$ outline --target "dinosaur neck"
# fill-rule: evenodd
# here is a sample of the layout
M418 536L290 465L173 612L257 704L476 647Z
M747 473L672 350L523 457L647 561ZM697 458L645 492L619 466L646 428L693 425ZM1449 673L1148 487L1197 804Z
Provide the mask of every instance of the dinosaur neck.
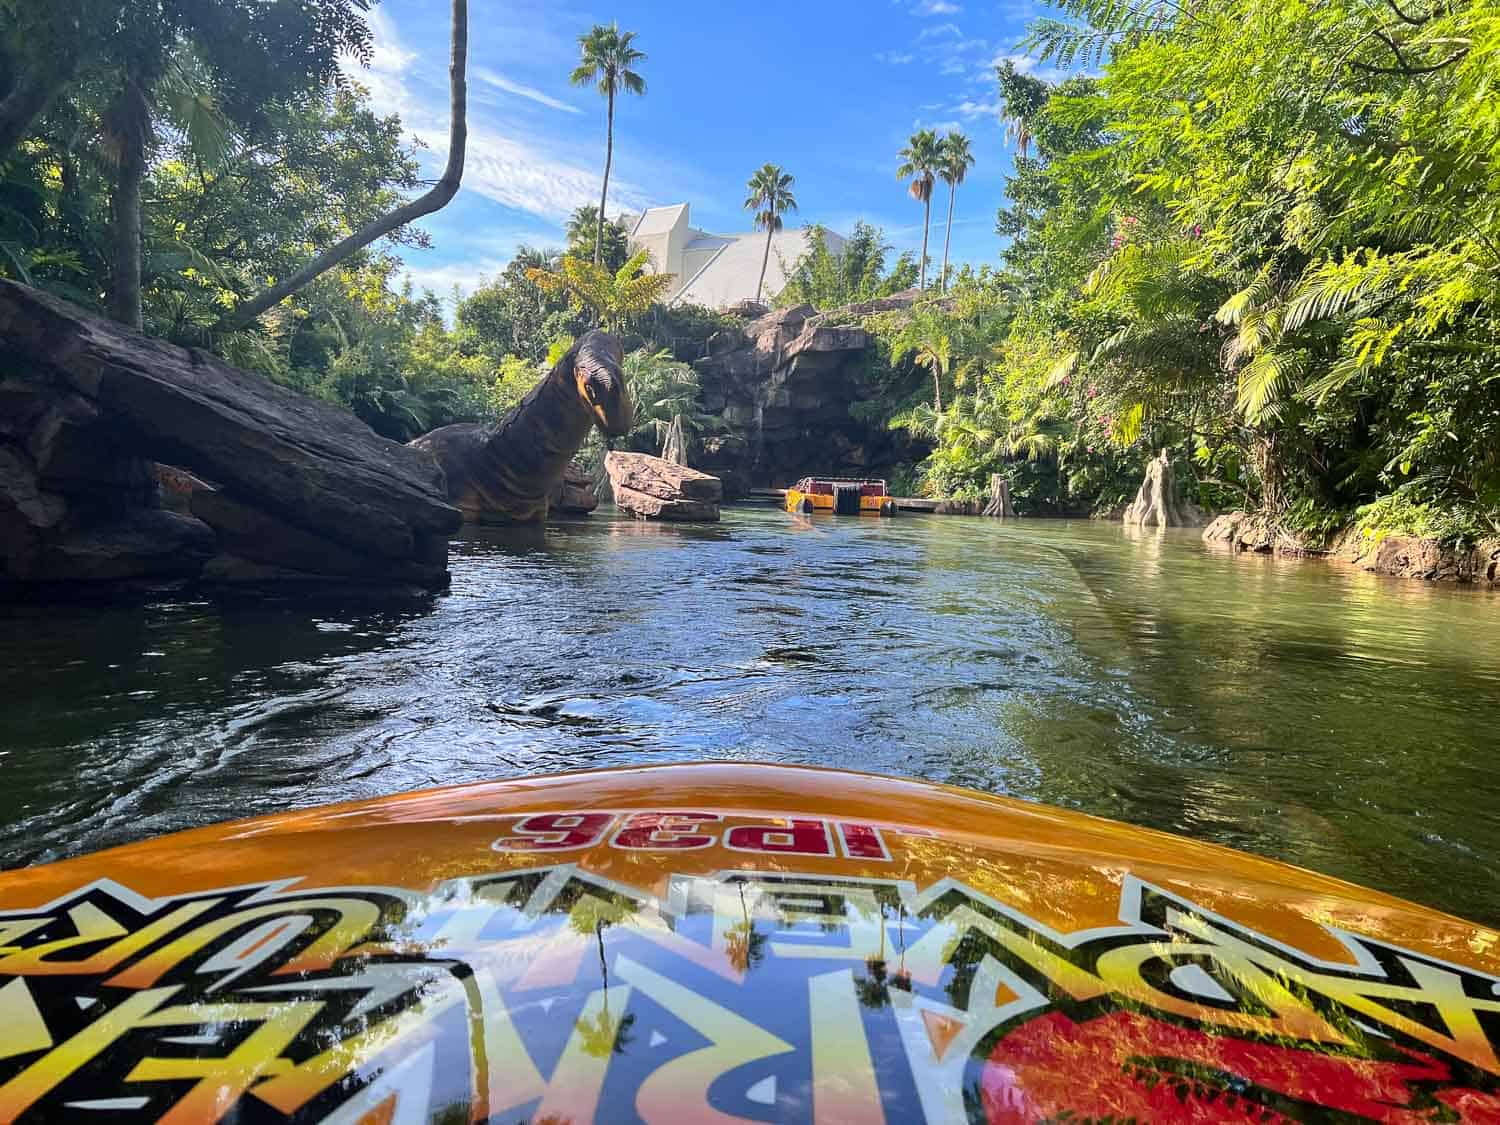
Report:
M558 366L541 382L501 424L486 444L485 459L501 471L506 490L519 500L539 501L549 495L562 478L564 470L586 438L593 423L593 414L579 398L571 372Z

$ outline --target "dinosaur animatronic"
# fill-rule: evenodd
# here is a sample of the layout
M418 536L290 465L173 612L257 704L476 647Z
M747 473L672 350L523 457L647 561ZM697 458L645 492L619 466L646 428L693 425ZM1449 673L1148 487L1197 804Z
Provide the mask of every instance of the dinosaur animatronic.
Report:
M549 499L561 482L567 466L595 424L609 437L623 436L630 428L635 412L622 370L623 352L617 337L596 329L584 335L510 413L496 423L462 423L439 428L408 443L432 454L446 475L448 500L462 511L467 523L508 523L541 521L548 515Z

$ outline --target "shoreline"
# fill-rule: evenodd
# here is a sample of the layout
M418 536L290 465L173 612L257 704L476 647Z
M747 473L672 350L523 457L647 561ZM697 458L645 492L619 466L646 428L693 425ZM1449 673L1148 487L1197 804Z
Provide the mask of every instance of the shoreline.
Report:
M1372 574L1431 582L1444 582L1490 589L1500 588L1500 537L1486 539L1467 549L1445 545L1435 538L1393 533L1367 537L1356 527L1348 527L1333 537L1326 546L1311 546L1271 527L1265 517L1242 511L1234 511L1218 515L1203 528L1201 538L1207 546L1233 553L1271 554L1279 557L1317 559L1342 563Z

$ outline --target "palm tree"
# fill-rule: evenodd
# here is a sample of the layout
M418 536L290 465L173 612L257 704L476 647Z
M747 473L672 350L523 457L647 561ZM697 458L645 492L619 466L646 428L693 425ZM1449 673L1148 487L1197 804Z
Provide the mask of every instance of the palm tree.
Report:
M898 153L902 161L896 172L898 178L912 177L908 194L924 204L924 231L919 276L919 289L925 289L925 272L927 261L928 236L930 224L930 205L936 174L942 165L943 157L942 144L933 130L918 130L910 139L907 146Z
M941 162L939 169L940 176L949 187L949 200L941 279L941 288L945 293L956 187L964 181L967 171L976 161L971 151L969 139L962 133L955 132L947 135L940 143Z
M621 33L616 22L608 26L595 25L589 33L579 37L580 61L570 75L570 81L576 86L594 85L608 101L606 157L594 248L594 265L600 265L604 238L603 231L612 158L614 109L616 93L622 90L642 96L646 89L645 82L631 67L647 57L632 46L636 33L629 31Z
M934 387L933 410L939 415L943 412L942 385L951 372L956 350L949 329L949 323L943 316L928 309L917 311L900 329L891 340L891 362L899 363L910 354L918 366L927 368L933 377Z
M745 209L754 213L754 225L767 231L766 245L755 297L757 304L760 299L773 236L783 228L782 216L786 211L798 209L798 204L791 190L795 179L776 165L767 163L755 172L747 184L748 195L744 204Z

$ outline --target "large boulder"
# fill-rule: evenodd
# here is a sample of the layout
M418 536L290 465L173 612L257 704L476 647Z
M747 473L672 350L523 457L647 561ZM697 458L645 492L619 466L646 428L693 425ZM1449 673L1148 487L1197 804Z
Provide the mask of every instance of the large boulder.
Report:
M611 451L606 457L605 466L617 507L642 519L689 521L715 521L719 519L723 490L719 478L646 454Z
M211 555L256 553L272 570L309 577L438 587L446 582L446 539L460 524L460 514L445 501L441 472L429 457L379 437L346 410L286 389L202 352L154 340L13 282L0 283L0 464L0 584L114 580L162 575L194 576ZM156 462L187 471L174 479L211 483L215 500L176 495L173 513L164 512Z
M549 498L549 512L573 515L586 515L598 508L599 500L595 493L591 474L574 460L565 467L563 478Z

